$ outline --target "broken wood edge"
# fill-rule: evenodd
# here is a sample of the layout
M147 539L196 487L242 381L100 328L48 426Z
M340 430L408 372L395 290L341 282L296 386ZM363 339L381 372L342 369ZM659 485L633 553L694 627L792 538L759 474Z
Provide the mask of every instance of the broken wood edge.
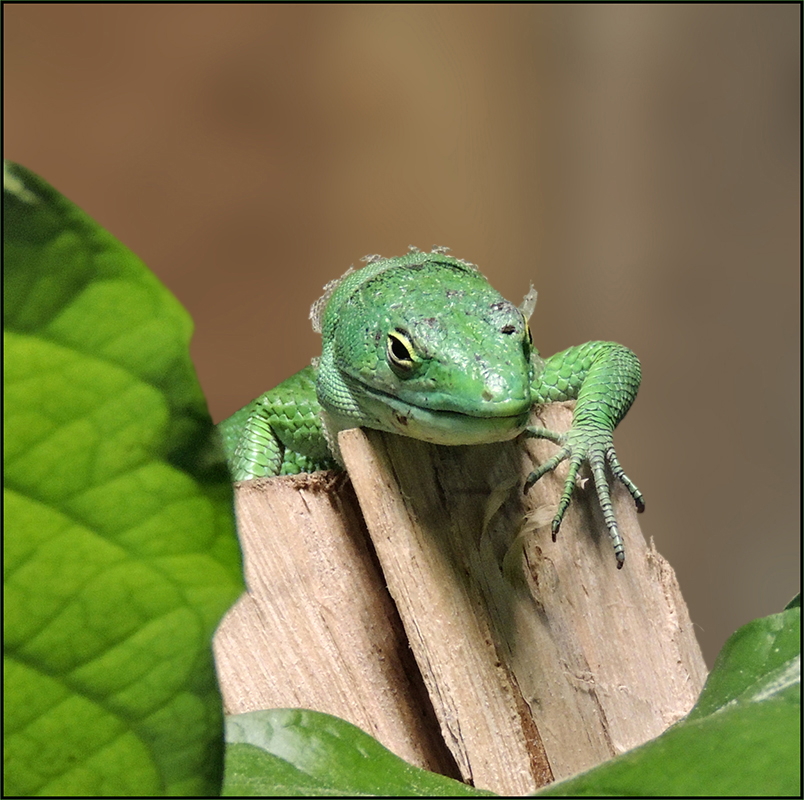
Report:
M518 753L514 770L507 762L507 750L499 758L480 753L486 747L472 729L484 717L482 694L474 697L468 718L449 706L450 685L467 683L465 673L444 671L443 663L427 668L428 649L416 654L423 672L438 672L438 680L427 686L432 701L420 701L422 689L404 692L404 704L421 720L413 723L394 703L389 703L396 730L391 736L382 730L389 704L365 702L363 697L379 694L372 683L352 679L330 687L321 677L330 667L315 656L308 637L298 635L308 623L292 624L284 631L266 629L266 613L261 607L230 612L233 621L223 621L214 646L228 712L279 706L313 708L347 719L372 735L405 760L452 777L459 776L456 764L464 758L461 773L464 780L504 794L520 794L598 763L633 745L634 731L618 730L617 720L594 718L578 733L571 731L570 744L560 738L558 754L552 731L544 731L539 704L561 708L560 714L572 717L572 704L599 708L627 700L628 680L619 689L608 676L597 673L587 654L575 655L566 664L558 656L567 642L548 640L544 649L549 663L536 669L530 662L528 651L517 645L517 636L508 638L499 634L506 624L505 604L484 609L483 593L494 596L494 585L467 590L465 581L441 580L447 593L466 599L467 595L480 611L477 629L487 629L487 641L483 647L492 654L494 667L501 675L493 681L510 694L501 707L514 708L508 726L520 744L513 748ZM438 536L442 560L468 575L477 568L477 562L500 560L500 573L515 589L512 596L527 591L524 615L528 621L522 637L526 641L535 620L552 630L561 629L570 645L583 625L559 590L570 581L579 584L588 595L601 599L599 582L606 584L618 575L606 532L600 533L600 511L585 490L578 491L556 542L549 537L550 504L557 502L564 476L560 466L557 476L546 476L534 488L524 509L526 525L510 508L510 498L531 467L554 452L554 446L541 440L470 448L436 448L435 454L427 452L432 445L374 432L343 432L344 446L354 479L380 481L381 509L390 496L399 495L394 502L407 502L413 510L426 518L434 512L426 506L416 511L417 490L406 496L405 470L428 477L441 494L436 501L459 520L446 526L451 535L465 526L464 513L483 519L479 529L474 529L482 547L479 550L457 536L458 553L455 544ZM329 542L327 546L366 536L356 503L345 505L339 494L349 485L344 476L326 472L237 484L239 527L250 530L242 532L249 588L255 590L255 580L273 603L276 595L294 594L297 587L292 580L281 589L270 577L278 572L292 575L297 561L310 562L309 542ZM664 728L689 711L707 673L673 571L652 546L648 549L638 528L623 531L628 549L625 568L618 573L629 575L629 570L652 570L652 578L647 582L662 596L650 599L651 615L658 604L665 608L657 615L666 626L660 637L668 642L667 653L683 667L669 679L681 699L673 709L661 698ZM352 568L343 579L324 569L308 581L319 588L301 593L302 605L319 609L319 616L339 618L337 628L374 628L385 613L333 614L320 611L328 606L327 587L347 585ZM370 467L364 471L368 478L359 479L354 455L350 455L349 437L364 438L358 447L378 448L376 437L389 441L393 470L385 476ZM416 651L416 614L404 622L414 633L396 634L395 645L387 649L382 657L401 665L406 681L418 672L410 658L409 643ZM248 554L253 541L260 551L263 539L274 543L279 551L292 557L285 567L263 564ZM470 451L468 472L445 490L438 473L450 473L451 450ZM391 587L393 570L379 569L377 560L384 545L377 545L377 556L370 545L365 545L374 565L370 584ZM560 429L572 407L548 406L537 424ZM559 673L566 684L567 670L576 685L569 694L551 702L553 673ZM277 502L276 496L268 502L266 510L262 498L248 514L243 513L242 500L253 493L258 497L280 492L278 517L270 507ZM517 533L501 558L497 530L513 525ZM485 496L481 506L464 488L485 471L491 475L491 484L471 487L475 495ZM591 736L597 739L591 761L581 753L577 742ZM401 442L403 450L413 447L412 454L401 455L409 466L399 469L393 451ZM352 643L344 647L345 652L367 652L373 659L371 643ZM417 619L439 616L439 604L425 605ZM639 650L621 643L625 632L619 630L613 638L608 630L604 636L625 650ZM615 509L622 523L624 489L615 489ZM598 553L591 568L591 581L578 565L587 562L589 553ZM376 544L383 531L373 521L370 526ZM503 448L489 462L485 448ZM320 552L313 558L313 564L326 564L327 558ZM540 698L534 686L548 685L548 694ZM450 508L450 491L462 497ZM393 686L394 681L382 677L380 685ZM551 412L565 415L561 419L551 421ZM548 754L546 762L538 757L540 748ZM288 538L288 531L302 531L302 535ZM644 552L634 547L634 540L641 541ZM329 508L335 516L329 518L321 509ZM467 739L471 753L467 762L465 754ZM280 496L288 489L295 500ZM357 454L358 463L372 459ZM569 559L570 572L560 562ZM350 595L363 596L363 587ZM451 745L452 755L446 750L445 739ZM463 625L452 622L460 633ZM425 734L409 732L421 728Z
M235 505L248 590L222 620L212 643L226 714L273 708L305 708L332 714L355 724L411 764L458 779L461 775L442 738L435 715L368 537L351 484L344 473L326 472L241 482L235 485Z
M690 710L706 678L706 668L672 569L644 539L624 487L613 487L615 507L627 547L626 567L618 571L594 491L578 489L555 543L548 527L563 487L566 468L541 479L520 508L517 496L528 472L555 452L555 445L541 440L457 448L440 447L375 431L341 432L339 441L388 585L400 612L447 741L466 780L504 794L520 793L588 768L655 736ZM570 425L572 404L556 404L537 410L538 424L560 430ZM453 664L455 651L461 652L464 664ZM471 640L472 658L466 658L466 640Z

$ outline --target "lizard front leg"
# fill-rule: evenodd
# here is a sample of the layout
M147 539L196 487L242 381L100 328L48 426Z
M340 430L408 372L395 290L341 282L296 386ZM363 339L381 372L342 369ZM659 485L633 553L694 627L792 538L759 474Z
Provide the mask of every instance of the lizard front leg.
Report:
M645 503L642 494L620 466L613 444L613 432L635 399L641 379L641 370L638 358L627 348L611 342L592 342L563 351L546 360L544 369L532 388L535 403L543 403L577 399L571 431L561 434L534 426L526 428L525 436L549 439L562 449L527 477L524 488L526 493L538 479L565 460L569 460L569 472L552 526L554 542L571 499L577 474L584 461L589 464L604 517L614 548L618 569L623 566L625 555L624 546L612 506L605 465L609 465L612 475L624 484L633 498L638 512L644 511Z
M322 430L321 409L315 394L315 369L308 366L258 398L218 425L233 481L339 468L329 450Z

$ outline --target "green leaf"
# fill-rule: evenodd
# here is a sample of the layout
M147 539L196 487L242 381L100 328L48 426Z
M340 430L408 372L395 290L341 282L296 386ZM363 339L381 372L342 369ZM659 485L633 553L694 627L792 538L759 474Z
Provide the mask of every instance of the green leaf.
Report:
M538 796L801 796L800 732L800 605L748 624L735 633L724 646L696 706L687 717L654 740L592 770L542 790Z
M493 793L476 790L452 779L411 766L354 725L327 714L306 710L279 709L268 711L256 711L226 718L226 769L223 795L231 796L488 796Z
M242 590L240 557L233 526L231 488L214 430L188 354L192 324L182 307L134 255L43 181L19 166L4 166L4 616L4 792L24 795L217 794L222 770L222 715L209 642L220 618Z

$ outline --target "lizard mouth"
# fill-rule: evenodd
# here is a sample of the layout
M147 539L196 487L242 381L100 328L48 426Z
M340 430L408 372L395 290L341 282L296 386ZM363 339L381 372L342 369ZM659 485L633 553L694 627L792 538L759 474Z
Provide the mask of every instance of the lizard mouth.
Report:
M375 417L385 430L437 444L460 445L487 443L515 438L527 425L531 407L521 408L514 413L505 414L483 413L471 414L450 410L433 409L411 404L377 390L364 387L367 396L372 398L371 416Z

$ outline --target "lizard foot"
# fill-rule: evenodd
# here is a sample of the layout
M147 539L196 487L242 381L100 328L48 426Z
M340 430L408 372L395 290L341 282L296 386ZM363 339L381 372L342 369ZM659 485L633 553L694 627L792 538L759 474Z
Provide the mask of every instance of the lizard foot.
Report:
M638 512L645 511L644 498L637 487L624 472L616 456L610 432L600 429L574 428L567 433L560 434L540 427L528 427L525 432L528 437L548 439L562 448L530 474L525 482L523 490L526 494L538 480L565 460L569 460L569 471L555 517L551 524L553 542L555 541L565 513L571 501L578 472L584 462L589 464L593 477L598 498L614 549L618 569L624 565L625 551L612 505L610 491L605 472L605 464L609 465L612 475L624 484L633 498Z

